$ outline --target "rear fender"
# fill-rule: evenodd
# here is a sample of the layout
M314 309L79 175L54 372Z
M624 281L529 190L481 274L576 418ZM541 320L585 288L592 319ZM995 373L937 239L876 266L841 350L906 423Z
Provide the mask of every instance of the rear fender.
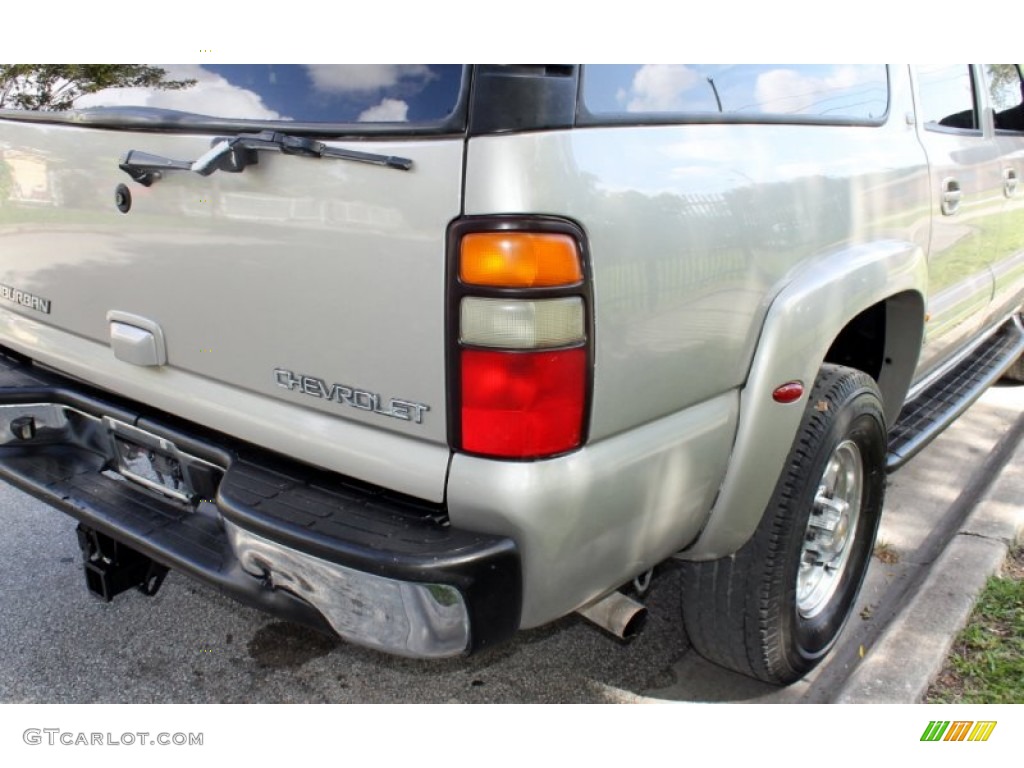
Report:
M924 305L928 275L925 253L919 246L904 241L886 240L844 248L815 260L779 293L769 309L745 385L741 391L739 428L724 481L701 535L679 557L704 561L727 556L742 547L753 533L776 486L805 409L807 395L833 341L852 319L869 307L888 299L895 310L889 322L906 324L907 318L917 316L916 327L887 330L886 362L879 381L888 399L886 417L894 419L910 384L921 343ZM784 405L774 401L771 394L778 386L797 380L805 386L805 393L798 401ZM891 354L891 344L898 343L906 354Z

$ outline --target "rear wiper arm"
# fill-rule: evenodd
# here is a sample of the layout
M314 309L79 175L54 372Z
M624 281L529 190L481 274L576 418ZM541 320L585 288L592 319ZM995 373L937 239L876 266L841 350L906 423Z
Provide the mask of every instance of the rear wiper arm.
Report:
M248 166L258 163L258 151L265 150L279 151L285 154L319 158L329 157L371 164L402 170L410 170L413 164L412 159L330 147L316 140L272 131L264 131L254 134L240 134L234 137L215 139L210 150L193 161L175 160L137 150L129 150L120 161L119 168L129 174L138 183L148 187L163 176L164 172L173 170L190 171L206 176L218 170L229 172L241 172Z

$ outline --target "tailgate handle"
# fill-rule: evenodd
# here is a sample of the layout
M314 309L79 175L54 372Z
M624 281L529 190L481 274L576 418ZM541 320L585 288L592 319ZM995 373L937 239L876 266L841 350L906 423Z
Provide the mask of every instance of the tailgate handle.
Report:
M118 310L111 310L107 314L110 344L116 358L125 362L144 367L162 366L167 363L166 343L162 329L156 322L147 318Z
M272 131L263 131L256 134L240 134L236 137L214 139L211 149L194 161L174 160L138 150L129 150L119 163L119 168L129 174L133 180L145 186L149 186L163 177L164 172L173 170L190 171L206 176L218 170L229 172L242 172L247 166L258 163L258 150L275 150L286 154L320 158L330 157L382 166L400 170L410 170L414 161L407 158L330 147L316 140Z

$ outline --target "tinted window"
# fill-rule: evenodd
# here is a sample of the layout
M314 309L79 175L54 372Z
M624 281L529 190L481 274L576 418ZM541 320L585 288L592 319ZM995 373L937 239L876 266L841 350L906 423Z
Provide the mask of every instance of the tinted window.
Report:
M1018 66L1013 64L985 64L986 79L994 111L994 122L996 130L1006 130L1024 132L1024 90Z
M589 65L584 70L583 102L587 110L597 115L724 114L736 117L781 116L874 120L884 117L888 103L888 81L885 67L877 65L761 65L656 64L652 65Z
M950 128L974 130L979 126L976 112L972 78L969 65L920 65L915 68L917 72L922 114L926 127L940 126Z
M457 65L432 66L422 65L155 65L158 79L140 86L139 72L143 65L0 65L0 107L42 110L117 106L163 108L216 118L329 123L375 122L423 123L442 120L454 110L461 86L462 67ZM113 85L97 89L97 84Z

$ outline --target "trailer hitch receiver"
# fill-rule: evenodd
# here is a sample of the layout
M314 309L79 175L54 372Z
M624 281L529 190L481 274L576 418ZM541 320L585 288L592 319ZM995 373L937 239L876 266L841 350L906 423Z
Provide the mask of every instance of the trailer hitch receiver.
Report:
M135 587L146 596L154 596L164 581L169 569L141 553L92 528L79 524L77 528L78 541L82 552L87 586L89 591L109 603L116 595Z

